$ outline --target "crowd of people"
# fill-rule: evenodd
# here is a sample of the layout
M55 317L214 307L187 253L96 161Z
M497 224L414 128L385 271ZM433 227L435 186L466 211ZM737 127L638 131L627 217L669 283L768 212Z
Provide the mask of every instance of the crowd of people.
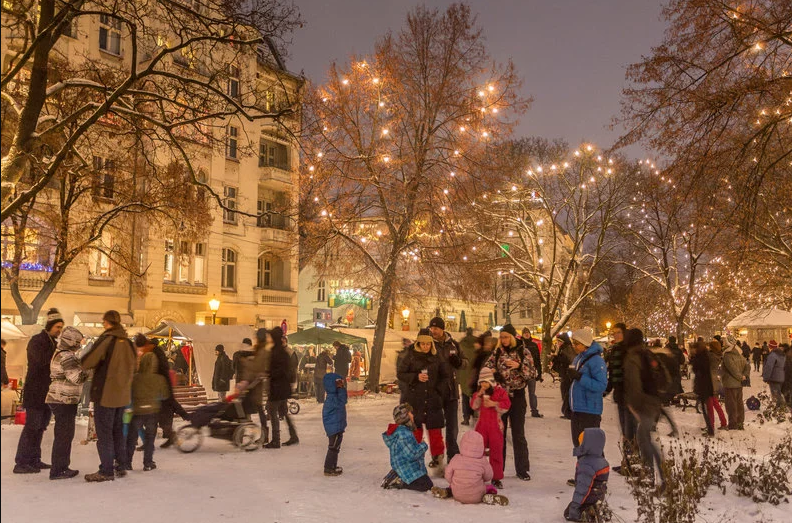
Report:
M611 330L609 347L600 346L589 329L558 333L545 369L560 381L562 399L559 414L570 423L573 454L577 459L574 478L567 482L576 489L564 515L568 520L581 521L604 499L610 467L604 457L605 433L601 428L604 398L612 393L617 409L621 438L622 462L612 470L622 474L646 473L663 491L662 455L652 436L660 420L669 421L672 437L679 433L668 409L684 392L682 378L693 370L692 392L702 408L706 437L714 436L716 413L722 430L744 430L745 404L742 390L760 368L774 403L792 406L792 355L789 344L771 341L753 348L729 335L697 340L685 349L671 336L665 344L657 340L648 343L642 331L618 322ZM527 328L519 335L510 323L497 332L474 336L471 328L458 343L446 329L442 318L436 317L399 353L396 366L401 400L393 412L394 421L381 436L390 453L390 470L382 481L382 487L432 492L438 498L453 498L463 503L508 504L508 499L499 492L505 474L507 435L510 429L516 478L531 481L530 455L525 430L527 416L540 418L535 382L543 380L541 351ZM30 338L23 404L28 416L18 444L14 473L36 473L49 468L51 480L78 476L70 467L71 444L84 383L90 383L100 465L97 472L84 476L90 482L108 481L128 474L136 451L143 451L143 471L155 470L154 441L159 426L168 446L173 440L173 416L190 417L173 397L172 366L162 348L141 334L130 341L117 311L108 311L103 317L104 333L82 351L83 334L76 327L66 327L58 311L51 309L42 332ZM283 446L300 443L286 405L297 386L297 357L280 328L257 330L255 344L247 338L243 343L250 348L227 355L222 345L217 345L212 387L224 401L233 380L248 415L258 414L262 429L261 446L271 449L281 447L280 418L285 418L290 436ZM329 442L323 470L328 477L343 474L338 462L346 425L346 385L355 356L344 344L335 343L335 354L326 348L314 359L317 401L323 405L323 424ZM42 462L41 441L52 415L55 420L51 465ZM428 472L448 480L449 487L435 485ZM458 443L459 426L474 426ZM725 398L726 412L721 409L720 398Z

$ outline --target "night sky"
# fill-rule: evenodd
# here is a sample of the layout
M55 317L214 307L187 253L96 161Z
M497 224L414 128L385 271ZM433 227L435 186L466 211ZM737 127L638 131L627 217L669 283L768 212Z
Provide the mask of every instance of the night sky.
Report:
M524 81L524 92L534 97L534 103L521 120L516 135L563 138L574 145L585 140L607 148L619 134L606 128L619 111L619 101L626 65L637 61L662 40L664 25L659 19L661 4L659 0L474 0L468 2L483 28L489 53L498 61L512 59ZM396 31L403 25L407 11L420 3L406 0L295 0L305 21L305 26L294 33L287 62L289 69L295 72L303 71L313 81L323 82L329 64L333 59L344 63L351 53L369 54L376 39L390 29ZM428 0L424 4L442 9L452 2L444 0ZM630 149L632 155L641 154L637 149Z

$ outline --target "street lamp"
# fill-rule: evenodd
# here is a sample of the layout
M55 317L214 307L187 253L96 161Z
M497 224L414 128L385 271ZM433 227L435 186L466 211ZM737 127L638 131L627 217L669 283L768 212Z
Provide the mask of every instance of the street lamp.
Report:
M611 328L612 324L609 320L607 323L606 321L606 329L609 331Z
M402 331L408 331L409 329L409 321L410 311L409 309L405 307L402 311L403 321Z
M216 324L216 316L220 306L220 301L214 297L209 301L209 307L212 313L212 325Z

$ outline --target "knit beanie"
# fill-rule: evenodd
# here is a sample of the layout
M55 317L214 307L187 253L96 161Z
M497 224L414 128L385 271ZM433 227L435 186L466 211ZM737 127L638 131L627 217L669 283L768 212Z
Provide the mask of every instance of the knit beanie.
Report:
M435 317L429 322L429 327L436 327L445 330L445 321L440 317Z
M516 330L512 324L505 324L501 330L501 332L505 332L516 338L517 334Z
M485 382L485 381L491 384L493 387L496 383L493 371L487 367L483 367L479 373L478 383Z
M402 403L394 408L393 413L393 418L395 423L401 425L408 425L410 422L409 413L413 410L411 405L408 403Z
M58 348L62 350L65 349L74 349L78 347L84 336L76 327L68 326L63 329L58 340Z
M45 330L48 331L55 325L58 323L64 323L62 316L59 311L55 308L50 308L47 313L46 317L47 319L45 327Z

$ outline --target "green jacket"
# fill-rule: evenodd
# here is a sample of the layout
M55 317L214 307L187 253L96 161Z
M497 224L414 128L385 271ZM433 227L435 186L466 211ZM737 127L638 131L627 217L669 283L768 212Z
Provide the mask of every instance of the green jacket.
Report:
M456 370L459 383L461 387L462 393L471 397L474 391L471 389L469 381L470 381L471 373L474 372L471 366L476 357L475 342L477 338L472 335L467 335L460 340L460 349L464 359L468 360L468 364Z
M750 363L744 358L739 350L735 345L723 352L721 373L722 383L724 388L742 388L742 377L750 375Z
M142 355L137 373L134 375L132 383L132 402L133 414L138 415L155 414L160 412L161 404L162 400L168 399L170 395L168 384L165 377L157 373L158 361L155 354L150 352Z

